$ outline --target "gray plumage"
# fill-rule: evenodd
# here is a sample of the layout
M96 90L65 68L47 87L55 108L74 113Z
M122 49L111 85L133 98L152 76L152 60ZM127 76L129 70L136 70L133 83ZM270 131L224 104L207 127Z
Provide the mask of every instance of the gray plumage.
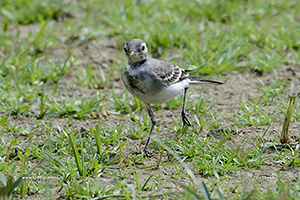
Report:
M217 81L208 80L189 77L189 72L194 70L186 70L167 62L148 57L148 49L146 43L140 39L133 39L126 43L124 47L125 54L128 59L128 63L122 74L122 80L125 86L131 94L142 101L146 106L152 122L152 125L147 142L144 149L144 153L148 156L149 154L148 149L148 145L153 128L156 124L156 120L150 104L160 104L169 101L184 91L184 97L182 115L183 124L185 125L192 126L186 116L185 109L186 94L190 83L202 82L221 83Z

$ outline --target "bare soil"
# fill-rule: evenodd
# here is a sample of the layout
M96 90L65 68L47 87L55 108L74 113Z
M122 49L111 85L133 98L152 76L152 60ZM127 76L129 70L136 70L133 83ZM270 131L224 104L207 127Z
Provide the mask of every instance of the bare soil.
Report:
M275 75L273 71L268 72L261 76L250 70L246 69L224 74L225 84L221 85L201 84L203 85L192 85L189 92L197 95L202 91L207 104L217 102L211 111L218 117L223 117L221 128L232 128L236 133L226 145L231 145L232 148L239 145L240 142L245 139L245 143L249 145L263 135L267 128L268 132L264 138L264 142L273 142L276 137L272 131L273 130L281 131L282 124L284 117L283 113L279 111L280 105L276 103L268 107L268 113L276 113L277 120L268 128L268 125L262 126L244 126L243 128L233 125L233 121L231 118L234 114L241 112L237 102L242 98L246 101L259 96L260 92L255 87L261 87L261 81L267 85L273 84L275 80ZM274 185L280 176L282 181L292 182L296 180L298 167L288 167L276 162L267 161L257 168L252 168L229 173L224 181L217 183L219 187L229 188L232 193L245 189L250 190L253 186L253 181L255 181L257 187L262 190L267 189L270 185ZM82 63L79 67L83 68L88 63L92 60L95 66L100 63L106 63L109 65L122 62L126 66L126 60L121 60L113 55L121 49L113 39L101 38L73 48L71 52L74 57L78 57ZM58 87L58 92L64 91L65 95L87 95L92 96L100 92L104 94L111 94L113 87L116 93L122 93L125 89L120 79L121 70L110 71L109 69L105 69L105 73L112 76L107 85L104 89L96 89L84 87L75 82L75 74L70 72L60 80ZM181 107L173 110L165 110L161 109L154 112L159 121L153 135L153 139L164 140L175 136L175 134L170 127L174 126L173 120L180 122L180 117ZM136 168L140 183L144 183L148 179L150 175L154 175L149 184L158 186L145 194L157 194L169 191L178 191L182 190L178 185L168 178L155 179L159 169L154 168L142 169ZM116 126L114 125L125 123L125 127L137 126L130 118L125 119L116 115L108 113L107 117L100 115L99 119L80 120L72 119L69 125L78 130L84 129L86 130L98 124L102 128L108 125ZM298 84L300 77L300 68L297 66L280 66L276 71L278 80L288 80ZM36 125L33 120L34 112L27 116L17 117L10 117L9 124L17 124L23 127L35 127ZM42 192L28 197L28 199L38 199L45 195L52 199L56 199L65 194L56 186L51 192ZM63 62L67 56L66 50L61 46L47 53L47 59L55 59ZM46 117L37 122L44 124L52 123L64 127L67 123L68 119L64 117ZM127 136L121 139L128 141L130 145L124 148L124 153L129 152L129 146L137 146L142 148L146 138L141 141ZM299 122L292 122L290 128L290 136L295 144L298 139ZM102 176L99 180L109 188L115 186L114 177L108 176ZM160 166L160 172L164 177L171 176L174 170L174 166ZM39 137L43 134L45 134L41 128L37 127L32 129L35 135L35 139L30 142L34 143L43 141ZM141 166L156 165L158 157L154 156L153 157L136 166ZM36 31L37 27L34 25L19 28L21 32ZM174 180L187 184L189 184L189 179L178 175ZM197 178L209 184L214 177L202 177L196 174ZM0 130L4 140L8 140L9 136L6 130L1 127ZM19 140L29 135L17 133L12 135ZM201 137L206 138L207 134L211 134L210 130L204 129ZM161 163L167 163L169 160L166 154L164 154ZM116 170L112 169L106 169L105 173L110 174L114 174ZM131 174L131 169L128 167L124 169L124 173ZM133 174L128 182L133 184L135 183ZM114 106L112 105L107 105L107 111ZM264 153L270 154L275 153L271 150ZM291 85L288 81L285 86ZM218 142L218 137L215 137L215 141ZM287 99L287 95L281 98ZM51 84L48 89L51 90ZM275 140L279 143L279 139Z

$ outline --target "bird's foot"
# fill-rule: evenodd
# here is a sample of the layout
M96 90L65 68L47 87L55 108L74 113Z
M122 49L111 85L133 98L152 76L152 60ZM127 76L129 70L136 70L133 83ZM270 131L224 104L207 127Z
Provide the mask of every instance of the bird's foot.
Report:
M145 149L144 147L142 154L147 157L151 157L152 153L152 152L149 151L147 147Z
M192 127L193 127L189 120L188 119L185 112L182 112L182 115L183 127L185 127L185 125Z

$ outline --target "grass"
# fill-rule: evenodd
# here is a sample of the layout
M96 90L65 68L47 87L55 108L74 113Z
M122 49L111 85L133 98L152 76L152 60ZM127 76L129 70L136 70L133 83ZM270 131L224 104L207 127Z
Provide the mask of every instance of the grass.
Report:
M58 1L48 1L43 3L43 1L38 0L32 1L34 2L29 2L25 0L19 1L9 1L5 0L1 2L1 14L9 21L19 24L28 24L36 22L38 22L49 19L60 20L65 17L70 15L67 11L68 4Z
M287 2L282 0L270 1L228 1L224 0L200 1L143 1L89 0L66 1L15 0L0 2L0 91L0 192L10 198L119 199L219 199L298 199L300 187L298 173L299 161L299 147L290 145L285 148L279 147L280 139L273 129L280 133L288 103L288 89L293 81L298 81L300 55L299 6L296 0ZM194 76L228 81L223 87L207 86L191 87L188 95L187 110L194 128L182 127L179 116L183 97L178 97L163 105L153 105L159 122L149 145L155 156L146 159L139 153L144 146L151 123L144 104L126 91L120 80L120 75L126 63L122 50L123 44L133 38L141 38L147 42L152 56L195 71ZM295 126L299 121L299 103L296 97L293 110L290 114L289 138L295 142L299 137L299 131ZM21 179L14 180L29 172L26 176L36 180L25 180L27 184L19 184Z

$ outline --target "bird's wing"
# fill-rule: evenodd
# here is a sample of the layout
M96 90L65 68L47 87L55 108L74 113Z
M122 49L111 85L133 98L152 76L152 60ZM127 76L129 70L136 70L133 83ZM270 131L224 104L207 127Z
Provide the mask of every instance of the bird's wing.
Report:
M164 61L159 60L151 58L147 60L149 61L148 65L150 71L151 70L160 80L169 85L179 82L185 79L189 76L189 72L195 70L186 70L179 67L175 65L173 65Z

